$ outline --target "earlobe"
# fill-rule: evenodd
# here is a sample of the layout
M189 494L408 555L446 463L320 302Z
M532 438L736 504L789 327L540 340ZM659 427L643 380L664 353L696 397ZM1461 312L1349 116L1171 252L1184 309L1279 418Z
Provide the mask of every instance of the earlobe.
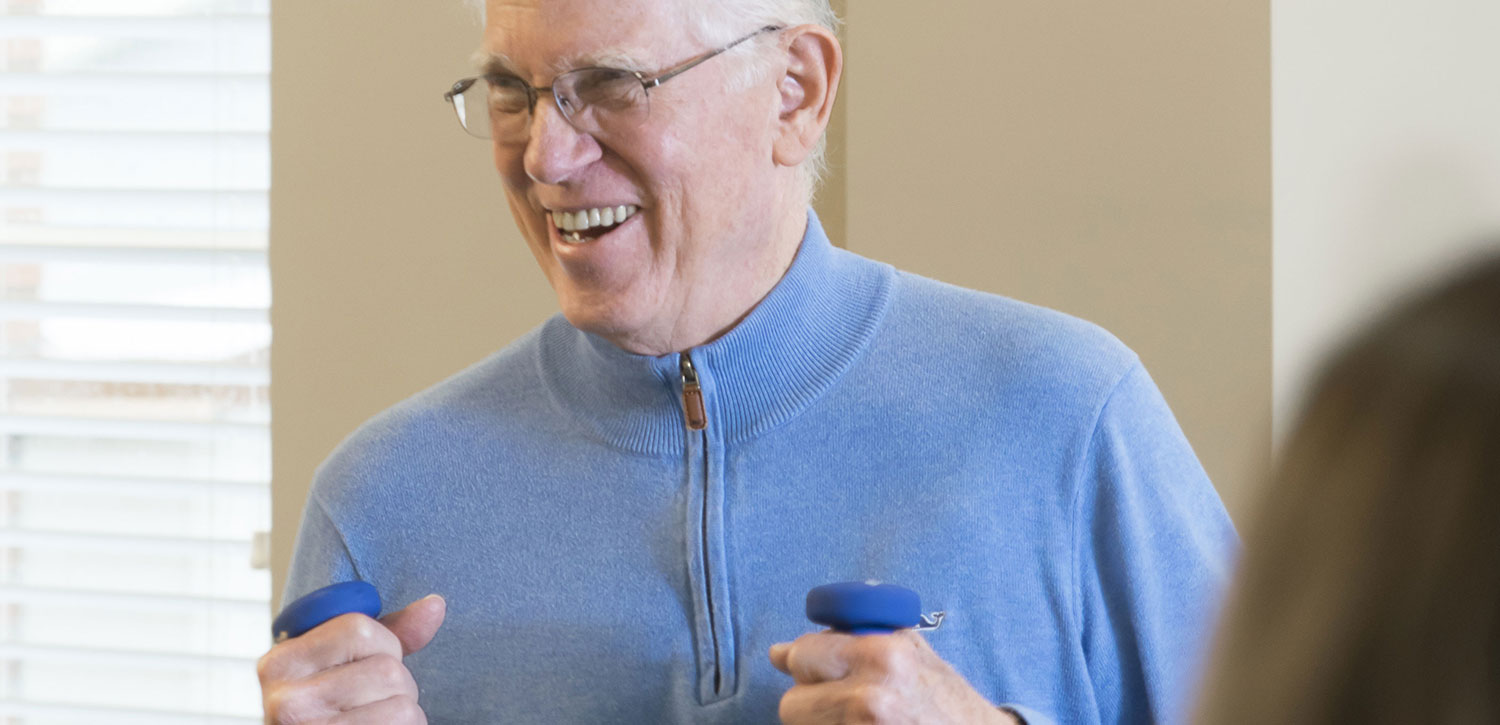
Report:
M780 166L796 166L808 157L817 146L830 117L842 69L842 52L837 40L829 30L816 25L803 25L787 30L790 40L786 48L786 68L778 83L780 102L777 134L773 148L773 160Z

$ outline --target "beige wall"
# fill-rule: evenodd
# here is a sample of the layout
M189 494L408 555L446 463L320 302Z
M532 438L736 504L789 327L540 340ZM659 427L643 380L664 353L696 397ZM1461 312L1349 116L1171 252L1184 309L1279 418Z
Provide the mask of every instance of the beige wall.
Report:
M934 3L918 18L903 3L856 0L846 9L849 73L832 158L846 160L818 201L833 236L857 251L945 280L1049 305L1102 323L1140 351L1212 475L1233 504L1266 450L1270 367L1269 48L1267 3L1170 3L1120 9L1094 3L995 3L979 0ZM342 437L370 415L496 349L552 312L552 297L509 220L484 146L460 132L439 98L446 82L465 73L478 28L459 2L325 1L276 4L273 17L272 207L274 478L273 578L279 594L312 470Z
M1500 26L1500 4L1490 0L1399 0L1371 5L1360 0L1276 0L1274 77L1275 261L1274 418L1278 436L1287 433L1304 391L1329 348L1416 285L1427 284L1478 254L1500 254L1500 94L1494 93L1500 56L1494 33Z

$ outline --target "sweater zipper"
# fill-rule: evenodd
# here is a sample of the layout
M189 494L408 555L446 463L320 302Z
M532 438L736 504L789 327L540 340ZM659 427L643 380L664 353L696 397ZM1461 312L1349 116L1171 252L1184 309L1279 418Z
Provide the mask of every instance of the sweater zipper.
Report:
M682 395L687 429L691 431L704 431L707 424L705 407L701 388L697 374L693 367L690 357L687 352L683 352L680 357L680 367L682 382Z
M707 419L701 386L689 354L684 351L680 357L680 368L682 380L682 393L686 426L689 431L699 432L702 439L704 475L702 486L702 505L700 516L701 553L704 571L704 600L707 604L708 626L713 648L713 689L716 696L722 689L721 653L718 639L712 591L712 572L710 568L709 521L709 481L707 475L708 458Z

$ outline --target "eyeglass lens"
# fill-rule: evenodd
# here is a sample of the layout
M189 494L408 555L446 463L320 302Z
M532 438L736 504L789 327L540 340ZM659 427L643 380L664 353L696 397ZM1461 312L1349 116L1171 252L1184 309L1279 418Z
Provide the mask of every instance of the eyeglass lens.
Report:
M587 68L566 72L555 77L552 90L556 105L570 123L584 133L600 133L637 125L648 115L648 96L639 78L634 74L623 70ZM517 139L527 137L532 111L532 89L517 78L496 75L479 78L453 100L465 129L480 138ZM547 103L542 91L536 91L538 103Z

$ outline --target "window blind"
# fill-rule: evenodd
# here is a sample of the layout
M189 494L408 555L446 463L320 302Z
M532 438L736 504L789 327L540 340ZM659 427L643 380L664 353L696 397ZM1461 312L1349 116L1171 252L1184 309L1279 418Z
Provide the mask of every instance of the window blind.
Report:
M0 0L0 725L260 723L254 663L268 645L270 574L251 567L252 537L269 527L269 283L266 264L269 170L269 0Z

